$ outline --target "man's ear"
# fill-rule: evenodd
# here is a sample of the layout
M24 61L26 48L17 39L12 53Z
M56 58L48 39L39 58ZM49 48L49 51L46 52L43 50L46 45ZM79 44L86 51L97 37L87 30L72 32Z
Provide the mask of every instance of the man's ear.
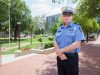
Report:
M73 14L72 16L72 20L74 18Z

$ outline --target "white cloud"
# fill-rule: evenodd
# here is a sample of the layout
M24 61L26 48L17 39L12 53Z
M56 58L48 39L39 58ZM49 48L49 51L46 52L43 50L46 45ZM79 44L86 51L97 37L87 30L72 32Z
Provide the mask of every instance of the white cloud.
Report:
M53 1L50 0L37 0L38 3L49 4Z
M56 14L61 12L61 10L60 10L62 6L66 6L66 3L58 4L54 4L50 1L52 0L37 0L37 1L36 5L35 2L31 7L32 14L33 16L42 15L44 14L49 15Z
M54 7L50 5L46 4L34 4L31 8L32 14L34 15L41 14L39 15L46 14L47 15L56 13L60 13L60 11L59 7Z

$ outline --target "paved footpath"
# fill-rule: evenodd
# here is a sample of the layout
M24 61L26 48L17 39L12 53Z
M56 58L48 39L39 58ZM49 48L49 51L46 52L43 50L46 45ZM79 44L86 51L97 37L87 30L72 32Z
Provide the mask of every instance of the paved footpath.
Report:
M25 58L9 63L5 64L0 67L0 75L57 75L56 61L56 57L55 53L51 53L49 54L40 54L33 56L32 56ZM95 42L82 44L81 50L82 49L80 53L79 52L80 58L80 75L100 75L100 44L99 46L100 42L100 36Z

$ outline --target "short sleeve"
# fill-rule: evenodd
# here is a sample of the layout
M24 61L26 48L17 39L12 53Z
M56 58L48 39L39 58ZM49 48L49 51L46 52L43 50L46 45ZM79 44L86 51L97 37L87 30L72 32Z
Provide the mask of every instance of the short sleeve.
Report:
M57 31L54 36L54 41L56 41L57 43L56 36L59 30L61 30L61 28L60 26L57 30Z
M85 39L84 32L83 34L82 27L80 26L76 28L75 35L75 41L84 41Z

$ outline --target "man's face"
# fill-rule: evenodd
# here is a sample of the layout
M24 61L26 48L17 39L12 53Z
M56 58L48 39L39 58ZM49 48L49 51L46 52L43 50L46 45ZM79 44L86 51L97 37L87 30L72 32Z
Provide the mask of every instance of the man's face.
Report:
M63 20L65 24L67 24L71 22L73 18L73 15L69 13L63 13Z

